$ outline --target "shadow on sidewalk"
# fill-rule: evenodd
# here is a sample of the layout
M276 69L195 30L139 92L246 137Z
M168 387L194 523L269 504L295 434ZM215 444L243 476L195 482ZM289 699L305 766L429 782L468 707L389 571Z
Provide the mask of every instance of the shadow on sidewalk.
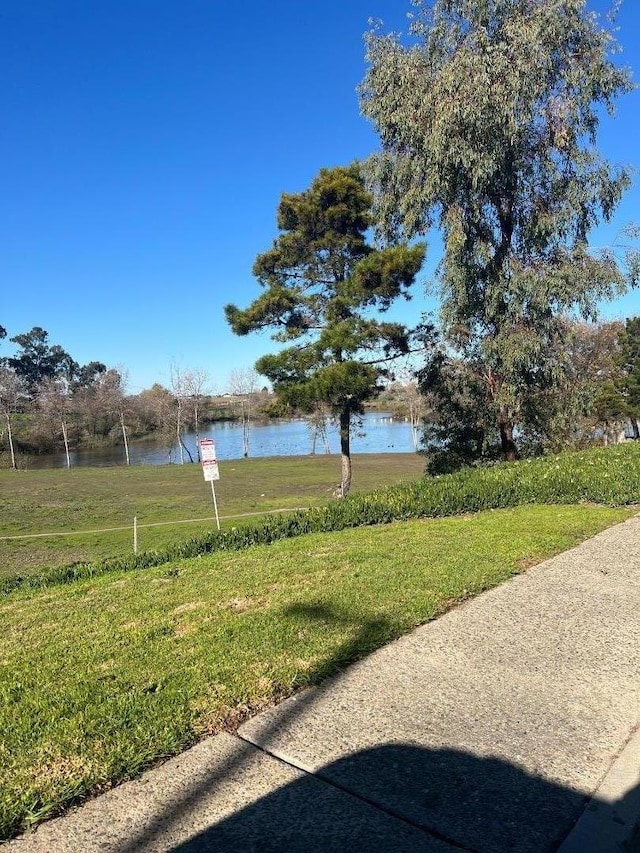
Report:
M168 848L162 837L173 824L183 824L190 813L197 814L205 799L255 759L257 749L240 738L234 756L211 771L135 838L120 849L120 853L172 849L175 853L240 852L337 853L424 851L439 853L456 849L484 853L548 853L556 851L586 809L588 798L582 793L549 782L521 768L490 756L482 757L448 749L429 749L407 743L390 743L348 755L273 792L215 824L180 845ZM382 617L359 626L352 638L312 672L311 682L315 684L389 639L393 629ZM331 681L299 695L260 736L262 747L268 754L273 736L295 723L319 694L331 689ZM624 830L622 816L640 793L640 787L615 804L592 801L589 807L610 816L614 834ZM303 617L342 621L341 616L320 605L300 605L289 610ZM640 853L637 839L635 845L596 849L616 850Z
M332 798L319 795L313 776L304 778L278 790L171 850L175 853L203 853L207 851L259 851L305 853L315 851L350 851L443 851L459 849L481 853L544 853L557 850L585 809L585 795L549 783L514 766L492 758L483 759L453 750L431 750L404 744L391 744L353 754L324 767L314 776L327 782L342 798L337 808L332 808ZM592 850L640 851L636 844L614 846L616 832L627 835L620 817L630 799L639 795L635 790L617 804L592 802L589 807L602 810L610 828L599 841L613 846L594 846ZM387 834L380 834L376 823L381 809L394 825ZM585 848L579 843L571 853L581 853ZM369 808L369 817L358 813Z

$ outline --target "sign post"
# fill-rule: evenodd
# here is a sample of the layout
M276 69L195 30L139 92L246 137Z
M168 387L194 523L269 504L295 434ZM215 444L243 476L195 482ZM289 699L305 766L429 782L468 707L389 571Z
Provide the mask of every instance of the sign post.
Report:
M218 464L216 454L215 443L213 439L201 439L199 443L200 447L200 455L204 478L205 482L210 482L217 526L220 531L220 524L214 482L220 479Z

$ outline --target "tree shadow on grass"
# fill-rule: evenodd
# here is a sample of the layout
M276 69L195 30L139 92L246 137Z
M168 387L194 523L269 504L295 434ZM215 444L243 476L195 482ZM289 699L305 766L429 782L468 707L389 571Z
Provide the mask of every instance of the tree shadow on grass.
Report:
M242 790L242 780L256 762L282 762L268 754L277 734L293 725L315 701L317 690L306 690L286 706L260 731L260 749L239 738L234 749L185 789L118 850L122 852L172 850L176 853L259 851L357 853L361 851L429 851L433 853L462 850L484 853L544 853L557 850L580 817L583 837L599 843L592 851L616 850L640 853L640 845L629 841L628 816L640 802L640 785L617 803L591 801L581 792L559 786L495 757L474 755L450 749L431 749L408 743L389 743L349 754L311 774L285 766L288 782L255 801L250 790ZM383 617L368 620L305 677L310 684L316 684L394 637L394 627ZM353 620L323 604L300 603L287 608L286 615L336 624L352 624ZM224 801L231 789L240 805L230 816L215 803L208 827L185 842L172 844L169 838L184 837L186 824L201 827L213 795ZM597 840L597 816L608 818L604 839ZM582 853L587 848L581 842L562 853Z
M181 797L143 829L118 848L118 853L131 853L146 849L154 849L154 838L163 834L171 823L180 819L184 811L197 809L199 802L208 797L223 784L229 775L240 771L255 759L255 747L240 748L224 762L220 763L208 773L205 780L199 779L196 784L187 788ZM394 636L390 622L382 617L371 619L355 627L354 633L331 654L317 664L304 675L304 686L314 686L374 649L378 648ZM331 624L352 625L354 620L321 603L297 603L286 607L283 611L283 616L296 616L305 621L311 619ZM279 718L278 723L263 734L268 748L268 740L283 726L293 723L315 699L315 691L304 690Z
M340 613L335 609L321 602L310 603L300 602L288 606L281 611L287 617L294 617L304 621L316 621L327 625L338 624L345 626L353 626L353 634L331 654L311 667L305 674L305 684L316 685L397 637L398 633L390 621L382 616L371 618L360 624L351 616L345 613Z

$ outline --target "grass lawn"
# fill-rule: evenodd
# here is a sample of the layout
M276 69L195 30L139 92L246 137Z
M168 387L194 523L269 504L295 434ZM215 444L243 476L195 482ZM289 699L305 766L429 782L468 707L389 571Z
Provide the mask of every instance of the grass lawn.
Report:
M133 775L157 760L179 752L201 736L217 731L249 709L257 709L324 677L465 598L496 585L527 566L571 546L630 515L634 510L583 506L528 506L445 519L414 521L304 536L235 553L221 552L148 570L109 575L37 591L18 591L0 600L0 839L55 813L68 803Z
M94 530L111 527L129 526L127 530L69 536L0 540L0 577L37 571L47 567L132 553L132 529L134 514L138 517L140 550L159 549L177 540L199 535L215 527L210 485L204 482L200 465L184 465L28 471L0 470L0 537L36 533ZM340 478L340 456L316 456L237 460L220 463L221 480L215 486L223 527L252 522L252 516L237 518L247 513L263 514L278 509L317 505L327 501ZM369 491L380 486L416 479L424 472L424 459L416 454L354 455L353 492ZM192 523L145 528L144 524L185 519L209 519Z

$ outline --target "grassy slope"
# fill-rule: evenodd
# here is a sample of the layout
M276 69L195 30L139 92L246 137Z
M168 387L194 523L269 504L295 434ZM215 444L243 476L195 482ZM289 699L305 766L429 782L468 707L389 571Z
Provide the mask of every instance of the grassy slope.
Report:
M13 593L0 606L0 838L51 814L70 801L132 775L155 760L177 752L204 733L216 731L239 706L258 707L320 678L439 613L456 601L500 583L525 566L561 550L630 515L632 511L589 507L538 506L496 511L448 519L409 522L301 537L237 553L219 553L125 575L111 575L36 592Z
M82 530L131 525L136 514L140 525L151 522L208 518L209 522L139 529L140 549L155 549L179 539L202 534L214 525L210 485L204 482L200 465L30 471L0 470L0 537L28 533ZM288 457L220 462L221 479L215 487L221 516L236 516L243 513L263 513L282 508L317 505L328 500L340 476L339 457L325 455L313 457ZM8 541L0 539L0 576L29 571L34 572L44 567L132 553L132 532L127 531ZM371 490L380 486L415 479L424 471L424 459L414 454L354 455L354 492ZM242 520L227 520L222 526L238 525Z

